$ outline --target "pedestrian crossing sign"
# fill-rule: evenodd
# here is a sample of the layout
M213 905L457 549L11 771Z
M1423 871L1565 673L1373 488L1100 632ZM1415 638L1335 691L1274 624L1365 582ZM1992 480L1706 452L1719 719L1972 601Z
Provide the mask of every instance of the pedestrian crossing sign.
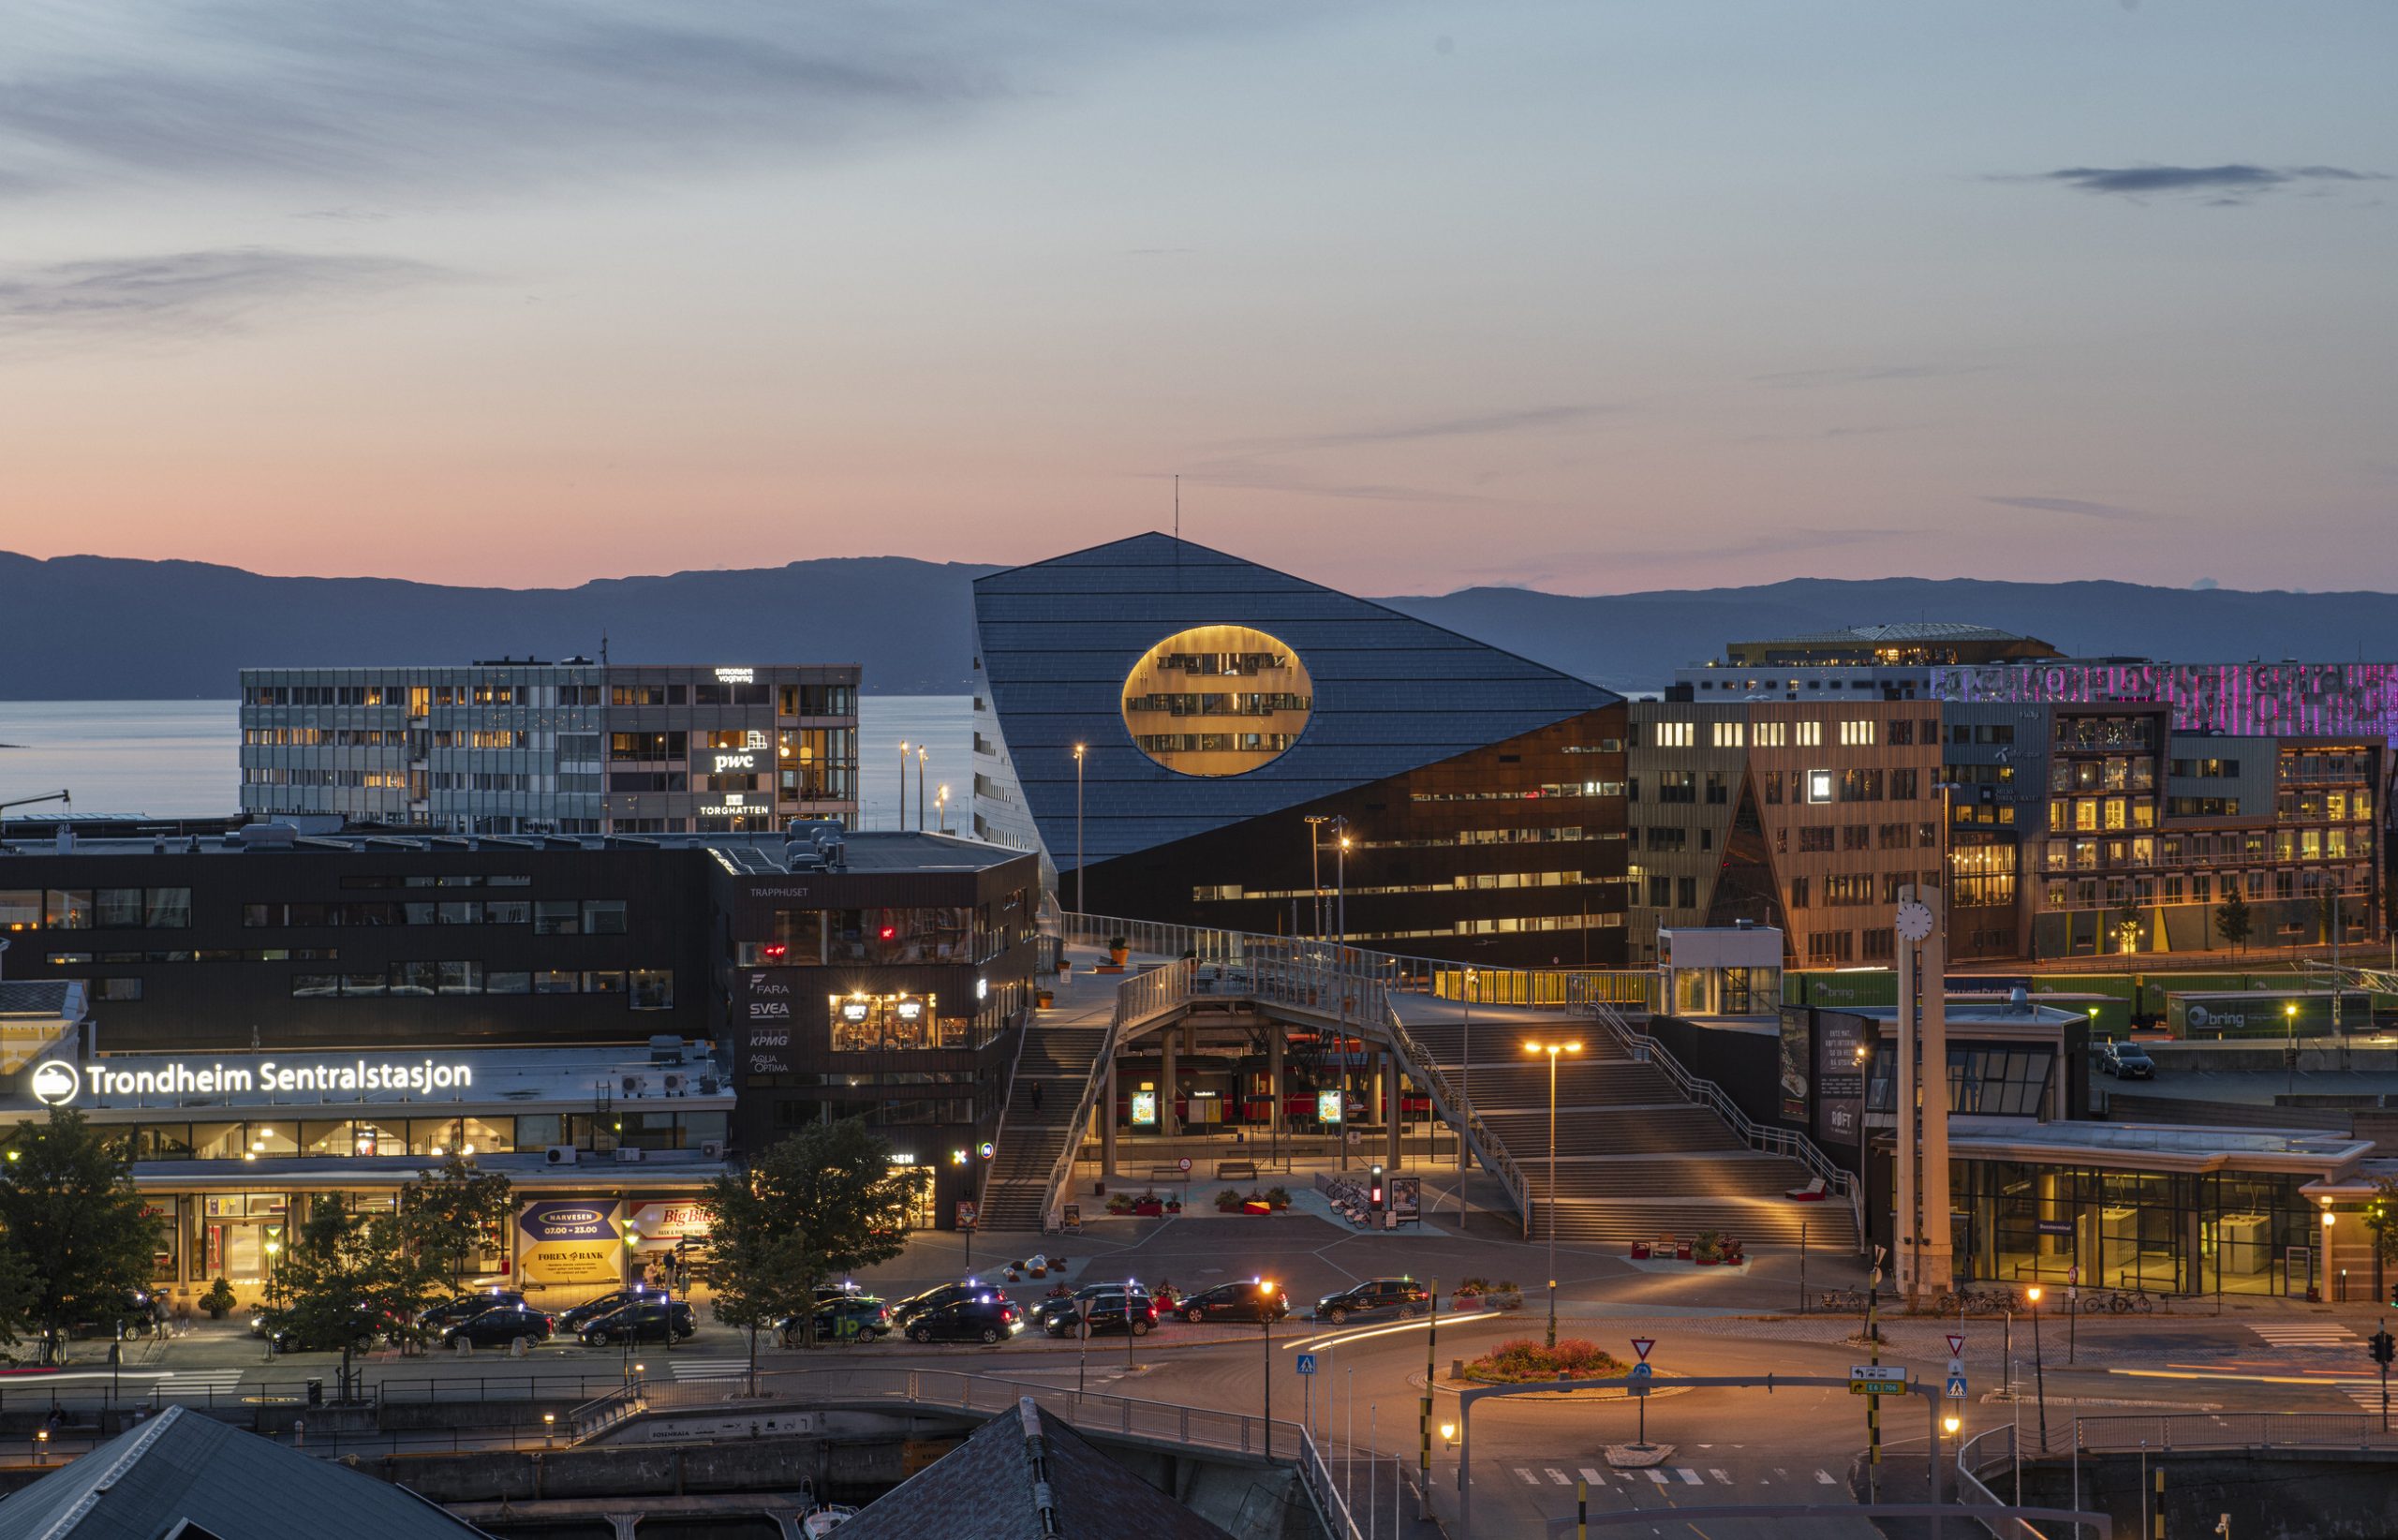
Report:
M1316 1357L1314 1354L1303 1353L1296 1356L1295 1371L1302 1376L1313 1376L1316 1372Z
M1946 1399L1962 1400L1966 1396L1966 1380L1962 1374L1952 1374L1947 1378L1945 1392Z

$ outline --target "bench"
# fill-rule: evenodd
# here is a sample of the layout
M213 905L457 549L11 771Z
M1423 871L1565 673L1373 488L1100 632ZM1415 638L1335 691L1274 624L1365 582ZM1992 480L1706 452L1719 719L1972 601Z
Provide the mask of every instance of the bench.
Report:
M1255 1162L1247 1161L1219 1161L1215 1166L1215 1178L1221 1180L1248 1180L1253 1182L1259 1178L1259 1171Z
M1149 1167L1147 1179L1152 1186L1161 1181L1171 1182L1181 1182L1189 1179L1190 1173L1176 1165L1160 1165L1154 1164Z

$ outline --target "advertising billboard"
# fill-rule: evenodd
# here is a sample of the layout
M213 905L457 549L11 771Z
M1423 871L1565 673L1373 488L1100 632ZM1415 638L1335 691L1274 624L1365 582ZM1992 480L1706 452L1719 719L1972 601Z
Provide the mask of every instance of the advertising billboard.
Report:
M674 1250L681 1240L704 1241L711 1232L712 1215L705 1204L692 1199L634 1202L628 1223L630 1232L636 1238L636 1249L643 1251Z
M521 1276L529 1282L550 1284L615 1284L623 1282L622 1203L614 1199L536 1200L524 1206L518 1217Z

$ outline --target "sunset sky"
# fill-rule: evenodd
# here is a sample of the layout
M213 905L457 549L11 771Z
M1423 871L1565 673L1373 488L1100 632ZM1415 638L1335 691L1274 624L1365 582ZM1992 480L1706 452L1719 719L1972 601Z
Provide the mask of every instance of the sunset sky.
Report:
M516 0L92 4L12 7L0 96L0 550L214 559L275 573L377 574L511 585L850 554L1019 562L1166 524L1177 471L1187 536L1363 593L1419 593L1498 582L1579 592L1896 573L2389 588L2398 518L2398 9L2386 1L2013 0L2006 4L1849 3L916 0L877 6Z

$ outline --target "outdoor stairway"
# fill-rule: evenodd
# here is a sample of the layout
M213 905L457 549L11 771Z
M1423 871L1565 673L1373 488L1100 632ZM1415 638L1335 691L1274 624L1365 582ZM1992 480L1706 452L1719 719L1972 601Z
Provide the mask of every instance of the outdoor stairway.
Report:
M998 1231L1039 1231L1043 1226L1051 1174L1071 1135L1079 1132L1070 1127L1078 1101L1088 1084L1108 1029L1104 1020L1090 1026L1044 1025L1037 1017L1030 1025L1013 1079L1003 1124L984 1186L979 1223L981 1229ZM1034 1107L1034 1088L1040 1088L1040 1106Z
M1632 1059L1600 1024L1591 1022L1578 1035L1583 1051L1557 1062L1555 1228L1559 1240L1610 1246L1717 1229L1750 1245L1799 1243L1803 1223L1806 1243L1844 1253L1855 1250L1853 1213L1844 1200L1800 1204L1784 1195L1807 1184L1813 1174L1796 1160L1753 1150L1736 1129L1710 1107L1686 1101L1663 1070ZM1463 1072L1467 1029L1463 1023L1443 1021L1411 1028L1411 1033L1462 1093L1525 1175L1531 1209L1531 1237L1546 1238L1549 1228L1549 1065L1522 1054L1520 1029L1491 1022L1472 1027L1473 1064Z

